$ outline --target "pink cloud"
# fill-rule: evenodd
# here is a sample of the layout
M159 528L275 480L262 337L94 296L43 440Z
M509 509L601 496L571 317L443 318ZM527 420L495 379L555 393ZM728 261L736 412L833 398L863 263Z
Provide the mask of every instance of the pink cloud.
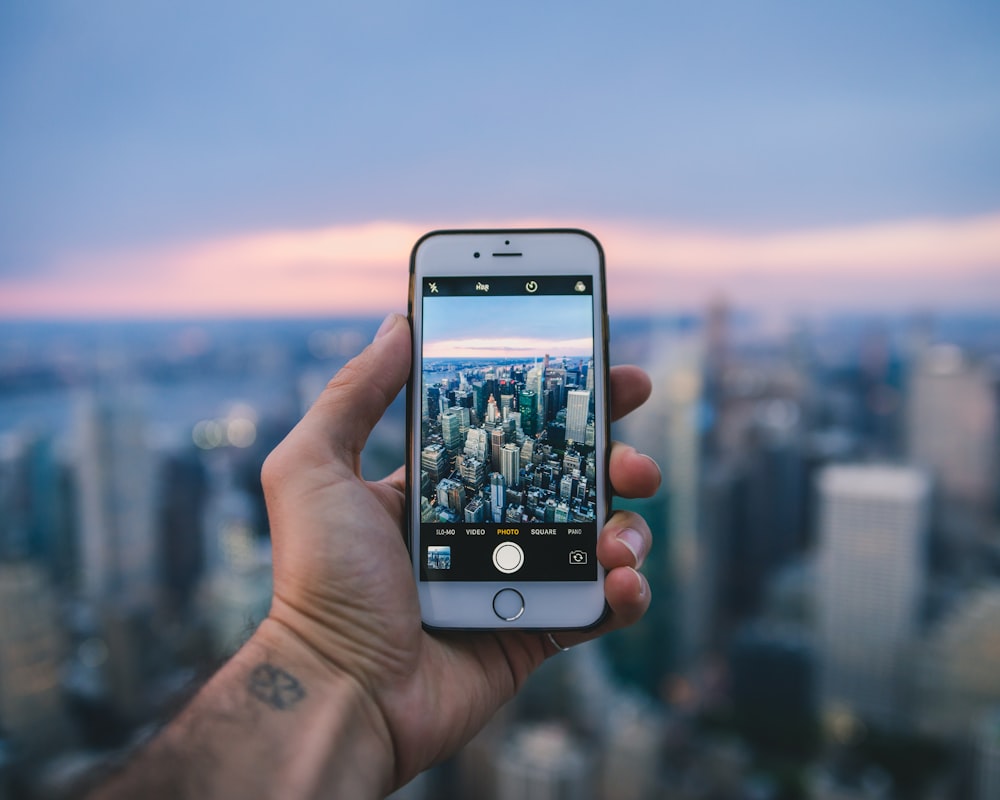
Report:
M685 230L649 222L536 220L492 221L491 226L577 225L592 230L604 243L608 260L609 299L613 312L650 311L700 307L711 294L725 293L737 304L774 310L821 310L827 308L1000 308L1000 213L958 220L917 219L878 224L758 234ZM71 254L33 278L0 280L0 312L4 317L373 314L405 308L409 251L426 226L407 222L373 222L303 230L271 231L98 254Z

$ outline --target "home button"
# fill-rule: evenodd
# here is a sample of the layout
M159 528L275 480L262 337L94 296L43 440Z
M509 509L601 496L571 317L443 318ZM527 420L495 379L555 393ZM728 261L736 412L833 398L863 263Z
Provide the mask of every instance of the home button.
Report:
M523 613L524 609L524 600L522 595L515 589L508 588L500 591L496 594L493 600L493 607L494 611L499 618L505 621L510 622L517 620Z

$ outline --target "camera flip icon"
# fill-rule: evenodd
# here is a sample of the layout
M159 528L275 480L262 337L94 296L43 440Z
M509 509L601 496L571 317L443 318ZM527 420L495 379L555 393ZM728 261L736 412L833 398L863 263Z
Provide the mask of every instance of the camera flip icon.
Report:
M582 550L573 550L569 552L569 563L573 565L586 565L588 562L588 554Z

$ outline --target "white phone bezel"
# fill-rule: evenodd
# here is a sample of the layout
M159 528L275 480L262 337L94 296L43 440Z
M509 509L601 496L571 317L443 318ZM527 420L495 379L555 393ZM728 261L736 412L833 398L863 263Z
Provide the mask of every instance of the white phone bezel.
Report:
M594 236L578 230L500 230L492 231L441 231L426 235L415 246L411 260L410 316L413 333L413 363L409 385L407 475L419 475L421 404L418 399L422 383L420 364L422 319L422 278L426 275L486 276L495 274L532 276L590 274L593 280L595 397L595 447L598 473L596 483L599 533L605 521L610 499L607 476L608 426L606 343L607 339L603 252ZM420 581L419 503L406 503L412 567L418 589L423 623L429 628L456 629L519 629L558 630L588 628L599 622L605 613L604 570L599 563L597 581ZM493 598L505 588L515 588L524 599L523 613L508 622L494 613ZM516 256L498 256L494 253L520 253Z

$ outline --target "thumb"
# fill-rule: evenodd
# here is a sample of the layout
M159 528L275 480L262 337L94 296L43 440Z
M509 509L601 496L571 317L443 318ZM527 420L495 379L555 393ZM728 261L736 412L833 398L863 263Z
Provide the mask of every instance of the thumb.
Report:
M383 323L371 344L349 362L334 376L320 396L296 427L296 434L306 435L315 444L332 448L334 458L354 469L358 458L373 428L405 383L409 375L411 355L411 341L408 322L400 314L390 314Z

